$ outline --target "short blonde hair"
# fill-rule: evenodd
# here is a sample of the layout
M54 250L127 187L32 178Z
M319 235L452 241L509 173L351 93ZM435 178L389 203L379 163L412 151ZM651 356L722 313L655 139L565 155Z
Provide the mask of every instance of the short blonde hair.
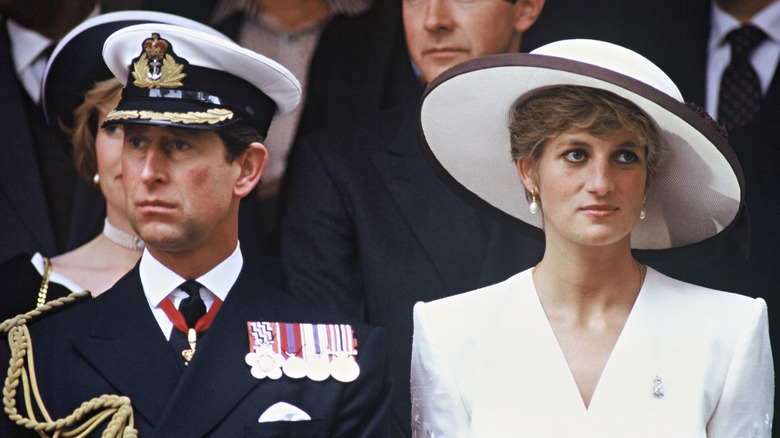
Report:
M116 101L122 90L122 85L115 77L96 83L93 88L86 93L83 103L74 110L73 127L62 126L63 131L70 137L73 148L73 159L76 170L80 177L86 181L92 183L93 177L98 172L95 140L99 128L98 121L100 113L106 114L112 110Z
M657 168L659 156L662 152L662 144L660 135L652 119L645 112L632 102L609 91L585 86L565 85L557 85L536 90L521 97L513 106L509 125L510 135L511 155L514 162L529 158L533 159L533 169L536 170L546 142L564 132L574 129L582 129L594 136L604 138L628 131L644 149L646 153L646 165L649 182Z

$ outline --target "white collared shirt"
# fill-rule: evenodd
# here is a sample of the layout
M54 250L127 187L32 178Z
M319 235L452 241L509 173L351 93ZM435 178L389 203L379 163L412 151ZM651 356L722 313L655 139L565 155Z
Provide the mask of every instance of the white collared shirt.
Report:
M705 108L713 117L717 117L717 108L720 82L723 72L729 63L731 58L730 44L725 38L727 34L741 25L735 18L725 12L713 1L710 20L711 26L708 47ZM762 94L766 94L780 59L780 0L777 0L764 8L749 21L766 33L767 38L759 44L750 56L751 62L761 82Z
M48 59L40 56L48 47L56 42L41 34L25 27L8 18L7 28L11 45L11 49L16 75L31 98L36 103L40 103L42 84ZM100 6L96 5L86 18L94 17L100 13Z
M41 92L41 86L47 60L40 56L46 48L53 44L52 40L9 19L7 25L11 45L11 49L16 75L33 101L39 104Z
M166 339L170 339L173 325L160 305L163 300L170 297L177 309L180 302L187 297L187 293L177 288L186 280L159 262L148 250L144 248L139 267L139 273L146 298L152 312ZM231 255L201 277L194 279L204 286L199 291L208 312L217 297L224 301L238 277L243 265L243 258L239 244Z

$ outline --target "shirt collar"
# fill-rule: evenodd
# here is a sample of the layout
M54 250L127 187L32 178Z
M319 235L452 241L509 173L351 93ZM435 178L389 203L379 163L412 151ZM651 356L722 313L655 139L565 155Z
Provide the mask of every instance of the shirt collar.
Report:
M8 34L11 41L11 49L17 75L19 75L26 70L53 41L39 33L22 26L9 18L7 21Z
M33 30L27 28L9 18L6 21L16 73L19 75L30 66L47 47L55 43L55 41ZM101 13L101 8L99 2L93 9L85 19L95 17Z
M724 39L728 33L742 25L739 21L724 11L713 0L711 10L710 51L729 43ZM763 9L750 20L750 23L764 31L770 39L777 43L780 43L780 1L775 1Z
M143 253L139 266L139 272L144 292L150 304L155 307L182 283L186 280L159 262L146 248ZM196 280L215 295L224 301L238 277L243 265L243 258L239 244L231 255L205 274Z

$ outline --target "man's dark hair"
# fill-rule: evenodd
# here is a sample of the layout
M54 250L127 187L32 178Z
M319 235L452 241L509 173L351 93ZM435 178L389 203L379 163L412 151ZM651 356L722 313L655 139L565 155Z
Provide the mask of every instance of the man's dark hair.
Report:
M226 149L226 159L228 163L231 163L244 152L248 149L249 145L254 142L264 142L265 138L254 128L243 122L239 122L225 127L216 132L225 145Z

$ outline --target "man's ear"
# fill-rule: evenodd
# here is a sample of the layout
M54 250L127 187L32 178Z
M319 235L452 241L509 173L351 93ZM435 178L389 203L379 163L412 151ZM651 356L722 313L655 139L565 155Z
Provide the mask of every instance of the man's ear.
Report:
M528 192L538 194L539 190L535 178L533 166L533 161L530 159L517 160L516 164L518 173L525 188Z
M545 2L545 0L517 0L514 6L515 16L514 14L515 20L514 30L519 33L522 33L529 29L537 20L541 12Z
M264 145L258 142L252 142L243 154L235 159L240 168L240 172L238 177L234 186L234 193L237 197L242 198L248 195L259 182L268 162L268 152Z

